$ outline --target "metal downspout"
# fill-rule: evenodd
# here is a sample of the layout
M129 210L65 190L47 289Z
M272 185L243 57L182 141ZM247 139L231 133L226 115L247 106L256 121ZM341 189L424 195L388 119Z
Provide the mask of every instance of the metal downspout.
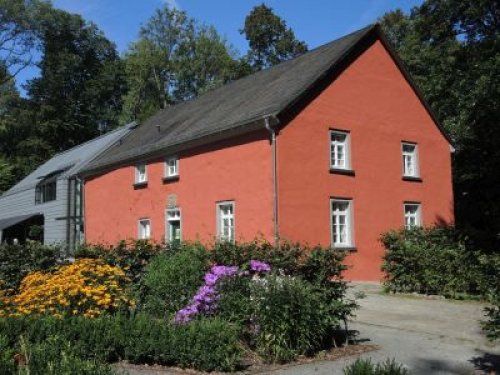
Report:
M265 123L265 127L269 132L271 136L272 160L273 200L273 213L274 231L274 235L275 245L279 246L280 235L279 232L278 202L277 176L277 160L276 151L277 147L276 142L276 131L270 124L269 120L270 116L266 116L264 119ZM278 119L274 116L275 120Z
M71 185L72 179L71 177L67 179L67 203L66 224L66 256L68 256L70 252L70 226L71 204Z

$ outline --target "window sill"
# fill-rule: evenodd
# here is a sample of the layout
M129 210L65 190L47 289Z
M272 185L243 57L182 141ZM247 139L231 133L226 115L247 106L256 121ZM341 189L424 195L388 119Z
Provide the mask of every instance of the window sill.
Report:
M336 250L339 250L347 252L357 252L357 247L355 246L334 246L332 247Z
M355 171L351 169L345 169L330 167L330 173L334 174L338 174L351 176L355 176Z
M174 175L176 176L171 176L163 177L162 181L164 182L162 183L167 183L174 182L179 180L179 175Z
M145 182L137 182L133 184L134 189L142 189L147 187L148 186L148 182L147 181Z
M402 176L402 180L406 181L415 182L421 182L423 181L421 177L413 176Z

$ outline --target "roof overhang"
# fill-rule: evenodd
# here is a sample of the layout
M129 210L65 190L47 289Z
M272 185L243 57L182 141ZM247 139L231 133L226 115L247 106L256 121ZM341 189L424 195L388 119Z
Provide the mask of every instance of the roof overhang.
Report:
M3 230L28 220L35 217L39 216L43 216L43 215L39 213L34 213L36 214L30 214L12 217L6 218L4 219L0 219L0 230Z

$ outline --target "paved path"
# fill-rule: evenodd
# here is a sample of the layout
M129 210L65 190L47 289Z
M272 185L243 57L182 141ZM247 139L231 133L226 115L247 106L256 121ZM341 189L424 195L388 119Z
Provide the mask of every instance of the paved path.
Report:
M367 296L359 301L361 307L350 328L359 331L358 341L380 345L380 350L361 355L365 358L371 358L375 361L381 361L387 358L393 358L402 363L415 375L450 374L489 374L491 370L496 369L496 373L500 375L500 346L493 346L486 341L481 333L478 321L483 317L483 306L476 302L453 301L415 297L397 296L380 294L380 286L372 284L356 284L351 293L362 290ZM272 375L328 375L343 374L343 368L348 364L353 362L356 358L347 358L337 361L322 361L314 363L294 366L271 372ZM169 375L168 372L134 372L129 375Z

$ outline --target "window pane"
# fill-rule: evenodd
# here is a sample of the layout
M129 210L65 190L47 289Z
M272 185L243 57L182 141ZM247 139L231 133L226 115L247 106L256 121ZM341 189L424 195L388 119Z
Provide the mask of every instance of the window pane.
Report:
M350 201L332 201L332 239L333 245L342 246L348 246L352 245L351 240L351 220Z
M219 239L227 241L234 241L234 209L233 204L222 204L218 206L218 211L219 219L218 217L219 227Z
M347 134L335 132L331 132L331 166L338 168L346 168L348 164L347 159L347 153L346 149L347 145Z

